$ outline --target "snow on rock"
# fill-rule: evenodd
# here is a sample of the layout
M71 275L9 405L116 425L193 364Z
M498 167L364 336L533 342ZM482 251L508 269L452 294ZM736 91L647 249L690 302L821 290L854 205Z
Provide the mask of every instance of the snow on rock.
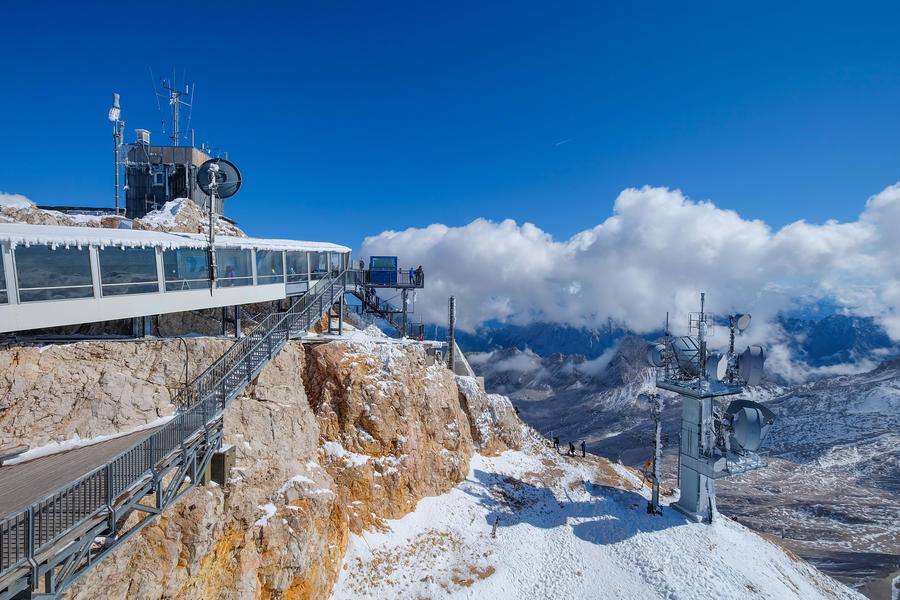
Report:
M209 232L209 214L187 198L179 198L167 202L159 209L148 213L143 217L134 221L134 228L139 229L191 233L201 233L208 236ZM216 235L239 237L246 237L246 234L229 221L218 217L215 221Z
M10 208L17 209L27 209L35 207L35 204L26 197L19 194L11 194L0 192L0 209Z
M376 598L493 599L550 598L682 599L739 600L747 598L862 599L860 595L824 575L781 548L723 517L711 525L690 522L670 508L660 518L646 513L647 490L635 491L596 459L567 459L548 451L534 455L510 450L496 457L474 456L467 479L445 495L421 500L413 513L388 523L383 531L352 534L341 574L332 596L334 600Z
M515 413L513 406L507 397L495 394L486 394L474 377L456 376L455 381L459 390L461 403L468 414L472 438L481 452L487 454L493 454L511 448L519 450L522 446L525 430Z
M263 511L264 515L254 523L254 526L259 527L265 527L268 523L269 519L276 514L277 510L274 504L270 503L266 503L268 504L258 506L257 508Z

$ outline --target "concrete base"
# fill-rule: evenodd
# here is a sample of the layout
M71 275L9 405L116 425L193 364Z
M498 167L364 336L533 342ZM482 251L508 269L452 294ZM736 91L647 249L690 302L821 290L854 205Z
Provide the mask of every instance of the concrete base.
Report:
M704 522L707 518L705 514L698 513L684 507L677 503L673 504L670 504L669 507L675 510L689 519L697 523Z

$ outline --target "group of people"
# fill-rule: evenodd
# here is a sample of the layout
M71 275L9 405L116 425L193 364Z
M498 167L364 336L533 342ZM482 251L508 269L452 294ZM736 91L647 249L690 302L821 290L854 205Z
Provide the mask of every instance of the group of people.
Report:
M422 285L424 278L424 270L421 265L414 269L410 269L409 274L411 283L417 286Z
M576 456L576 449L574 443L571 441L569 441L567 455L572 457ZM560 451L560 446L559 437L555 436L553 439L553 445L555 449L559 454ZM582 458L586 456L586 443L583 439L580 444L580 449L582 454Z

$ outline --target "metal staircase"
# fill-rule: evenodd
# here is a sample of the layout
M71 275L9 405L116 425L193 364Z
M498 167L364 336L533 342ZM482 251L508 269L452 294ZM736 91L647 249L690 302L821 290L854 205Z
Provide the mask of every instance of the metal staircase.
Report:
M424 332L424 325L420 323L408 323L407 312L376 295L374 289L366 284L362 278L356 277L353 287L348 287L347 292L356 297L361 303L361 308L363 312L385 320L391 325L400 337L408 336L414 338L420 338ZM405 305L406 294L404 289L402 296L402 301Z
M200 481L215 452L222 446L224 410L244 389L289 340L306 332L348 291L355 289L356 277L352 270L336 276L328 276L315 282L311 289L286 311L269 315L176 396L177 413L173 419L112 460L14 513L0 516L0 600L55 599L107 554L172 505ZM141 516L137 523L129 523L128 517L136 513Z

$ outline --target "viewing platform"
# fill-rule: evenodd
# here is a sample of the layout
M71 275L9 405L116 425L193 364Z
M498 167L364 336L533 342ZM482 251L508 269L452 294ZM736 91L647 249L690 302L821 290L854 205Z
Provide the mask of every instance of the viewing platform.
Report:
M12 332L279 300L304 294L313 283L329 274L335 275L346 270L349 264L350 248L332 243L241 237L216 236L215 253L219 274L214 282L210 279L208 238L202 234L174 233L141 230L13 224L0 224L0 333Z

